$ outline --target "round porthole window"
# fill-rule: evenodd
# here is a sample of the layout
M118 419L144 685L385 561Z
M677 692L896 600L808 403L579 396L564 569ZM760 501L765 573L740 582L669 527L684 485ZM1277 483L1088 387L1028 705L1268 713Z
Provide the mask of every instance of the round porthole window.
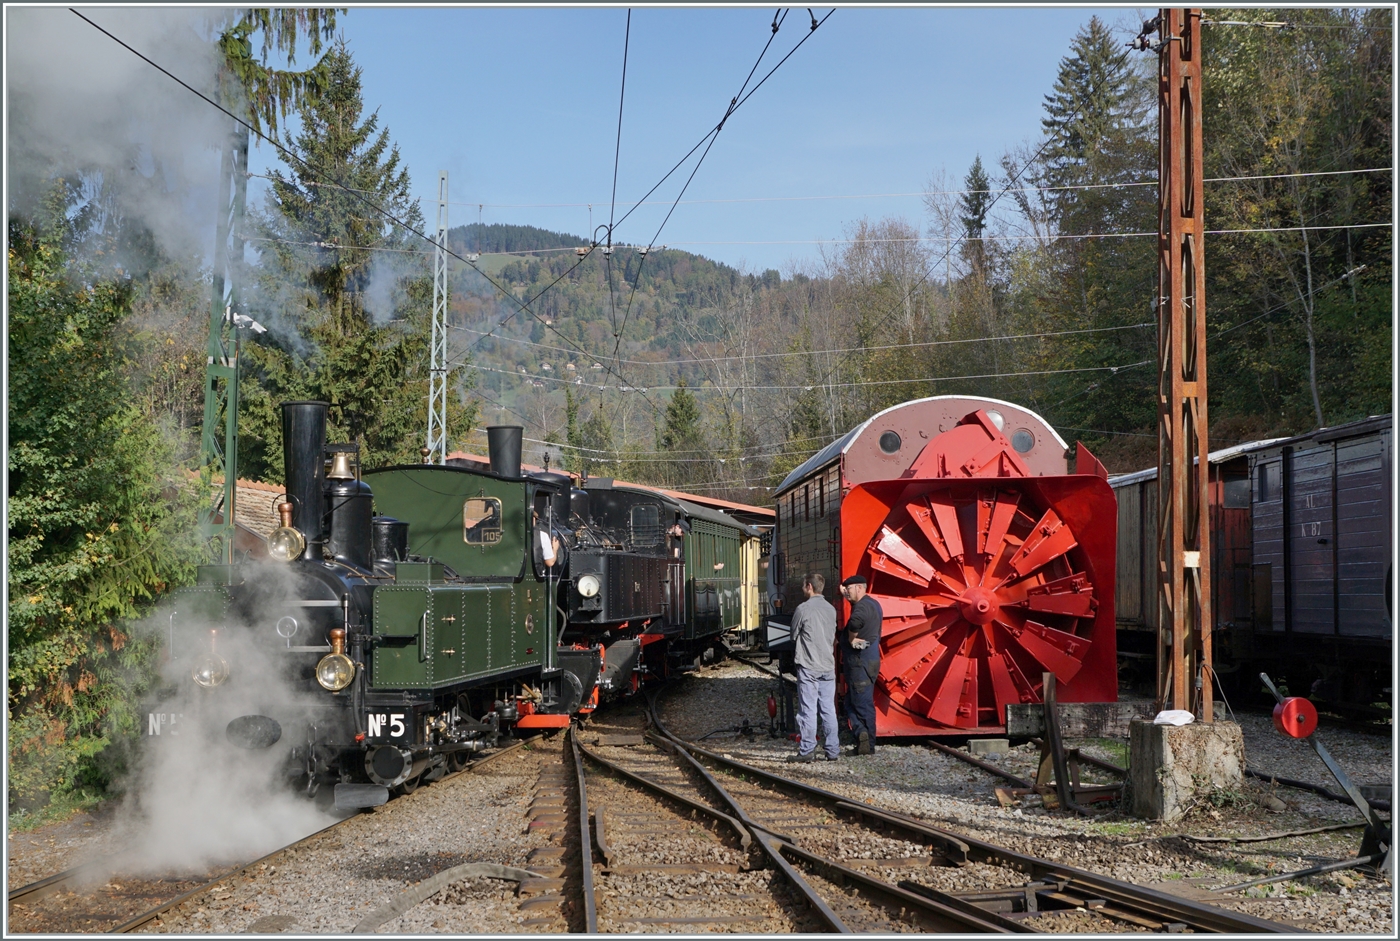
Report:
M1013 447L1018 453L1025 454L1029 452L1034 447L1035 441L1034 436L1028 430L1020 429L1015 432L1011 438L1011 443Z
M902 444L901 436L892 430L887 430L879 437L879 445L882 451L887 454L893 454L899 451Z

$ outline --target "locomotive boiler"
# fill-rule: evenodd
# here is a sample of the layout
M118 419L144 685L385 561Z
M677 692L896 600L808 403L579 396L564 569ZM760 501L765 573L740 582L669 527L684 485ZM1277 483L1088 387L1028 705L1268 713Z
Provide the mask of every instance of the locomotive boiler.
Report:
M789 614L800 600L803 575L821 572L843 623L850 610L835 588L846 576L861 575L884 612L880 670L875 687L877 733L883 736L964 735L1004 732L1007 705L1040 702L1044 672L1055 674L1058 698L1066 703L1117 700L1114 594L1116 504L1102 465L1080 444L1074 453L1043 419L1026 409L996 399L939 396L903 403L872 416L795 469L776 490L778 518L768 587L774 609Z

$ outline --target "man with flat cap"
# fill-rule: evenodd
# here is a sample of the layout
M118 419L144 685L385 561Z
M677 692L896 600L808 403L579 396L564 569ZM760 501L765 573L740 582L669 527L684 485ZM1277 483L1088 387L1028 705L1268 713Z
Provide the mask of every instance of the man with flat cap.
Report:
M847 688L846 713L857 741L855 755L872 755L876 739L876 724L873 694L880 663L880 643L883 613L878 603L866 593L867 581L863 576L855 575L843 580L841 587L842 595L849 601L851 608L844 630L842 658Z

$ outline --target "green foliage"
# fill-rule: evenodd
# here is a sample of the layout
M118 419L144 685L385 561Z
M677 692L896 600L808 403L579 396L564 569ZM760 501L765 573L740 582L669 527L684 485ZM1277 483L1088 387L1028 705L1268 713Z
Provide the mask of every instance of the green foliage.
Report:
M332 438L359 441L365 467L416 461L425 434L432 285L418 239L369 207L371 202L417 229L424 225L418 204L410 196L410 177L377 114L363 115L361 71L342 42L325 54L326 80L319 97L302 102L299 133L288 142L307 162L274 173L270 201L254 222L267 240L256 282L249 292L250 307L289 314L279 330L244 348L247 368L240 420L240 475L277 481L283 476L279 402L296 399L319 399L332 403L328 433ZM470 429L475 412L457 396L449 395L448 446Z
M278 9L256 8L226 12L216 43L223 56L225 67L220 76L222 99L229 104L247 103L243 113L256 132L276 133L279 121L304 100L315 99L330 76L324 56L311 68L300 72L268 67L268 56L275 50L291 64L295 62L298 43L304 36L312 56L320 55L324 43L334 37L337 13L344 13L345 9ZM256 56L253 51L253 36L261 37L261 49Z
M134 286L126 280L98 280L68 263L62 243L76 234L64 215L69 204L58 188L38 223L13 220L9 231L8 671L9 777L12 806L39 807L52 795L105 788L115 768L102 755L109 744L136 729L132 698L146 680L153 653L151 644L132 636L128 622L141 616L167 589L192 580L198 553L193 537L195 490L175 463L171 443L132 400L121 323L129 315Z
M700 404L681 379L665 410L664 421L659 430L657 441L658 451L670 455L671 459L667 467L668 483L679 486L694 482L694 476L690 470L695 466L693 462L703 457L708 448L701 425Z

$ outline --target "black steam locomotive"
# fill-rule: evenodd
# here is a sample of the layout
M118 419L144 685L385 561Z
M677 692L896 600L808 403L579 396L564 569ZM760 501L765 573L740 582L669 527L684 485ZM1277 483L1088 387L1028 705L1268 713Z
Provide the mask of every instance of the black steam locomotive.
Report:
M177 592L166 615L165 687L147 713L147 736L204 735L266 755L294 787L312 796L332 794L338 807L374 806L466 764L470 756L516 730L560 728L607 696L632 694L647 679L660 679L709 655L725 631L743 626L757 597L757 532L728 516L648 488L520 470L521 428L489 427L490 465L408 465L361 472L356 445L325 444L326 402L289 402L281 406L287 488L279 526L268 539L269 560L200 567L197 585Z

